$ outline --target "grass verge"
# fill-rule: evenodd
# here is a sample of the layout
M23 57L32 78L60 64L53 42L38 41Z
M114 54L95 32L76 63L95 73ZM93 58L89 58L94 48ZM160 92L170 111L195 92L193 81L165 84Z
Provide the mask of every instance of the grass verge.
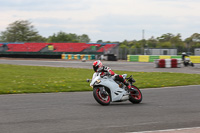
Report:
M32 66L10 65L0 64L0 94L5 94L28 93L36 93L59 92L83 91L91 91L92 89L86 81L87 78L91 78L93 73L93 69L63 68L54 67ZM162 87L172 86L195 85L200 85L200 74L189 74L179 73L157 72L140 72L118 71L114 71L118 74L126 73L133 76L136 81L135 85L140 88L151 88Z

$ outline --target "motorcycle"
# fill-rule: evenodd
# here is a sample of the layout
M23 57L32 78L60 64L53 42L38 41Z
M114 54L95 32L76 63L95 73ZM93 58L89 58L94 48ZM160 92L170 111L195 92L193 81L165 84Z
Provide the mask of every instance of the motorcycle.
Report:
M141 102L142 100L142 94L140 90L134 85L132 85L135 81L132 77L132 74L130 77L126 78L128 74L124 74L122 75L124 79L126 79L136 91L138 91L138 93L131 91L121 82L119 81L115 81L113 77L110 75L103 75L102 77L101 73L97 73L97 72L93 74L93 77L91 82L90 85L93 89L93 94L94 98L99 104L104 105L108 105L112 102L119 102L126 101L128 100L134 104L137 104Z
M194 65L190 60L190 58L186 58L183 62L183 63L185 67L190 66L194 67Z

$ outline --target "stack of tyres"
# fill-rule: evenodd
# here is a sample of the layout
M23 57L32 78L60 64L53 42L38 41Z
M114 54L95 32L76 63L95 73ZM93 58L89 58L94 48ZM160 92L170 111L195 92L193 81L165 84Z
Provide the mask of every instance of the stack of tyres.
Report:
M156 59L158 60L154 60L155 63L155 67L160 68L180 68L181 67L181 63L182 63L181 59Z
M178 64L177 59L171 59L171 67L173 68L177 68L178 66Z
M81 58L80 54L77 54L77 59L81 59Z
M80 57L82 60L85 56L86 55L80 55Z
M180 55L176 55L178 56L174 55L170 57L172 58L170 59L181 59L183 57Z
M182 59L177 59L177 67L180 68L181 68Z
M77 59L77 55L74 55L74 59Z
M91 60L94 60L95 59L95 55L91 55Z
M127 55L127 61L131 62L130 61L130 55Z
M154 61L159 59L159 56L158 56L153 55L149 56L149 62L156 62Z
M64 54L62 54L61 57L61 59L65 59L66 55Z
M74 54L72 54L71 57L71 59L74 59Z
M88 60L92 59L91 58L91 55L88 55Z
M81 60L79 59L91 60L96 59L95 55L89 55L75 54L61 54L61 59L70 59Z
M165 59L165 67L167 68L171 68L171 59Z
M130 57L130 61L133 62L139 62L139 56L137 55L131 55Z
M89 58L89 57L90 56L86 55L84 56L87 61Z
M70 54L68 54L68 59L72 59L72 55Z
M200 63L200 56L190 56L190 61L193 63Z
M155 65L154 65L157 69L159 66L159 59L155 59L154 62Z
M65 54L65 59L68 59L68 54Z
M165 68L165 59L160 59L159 62L159 67L161 68Z

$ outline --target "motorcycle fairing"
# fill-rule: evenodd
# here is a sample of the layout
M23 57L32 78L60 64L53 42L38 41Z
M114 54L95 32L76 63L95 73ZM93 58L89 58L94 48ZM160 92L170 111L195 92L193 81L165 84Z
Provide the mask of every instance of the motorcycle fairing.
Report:
M111 99L113 103L115 101L119 101L121 100L123 96L127 95L127 93L124 89L120 88L118 84L110 77L111 78L105 77L103 78L101 78L101 82L98 84L104 86L108 88L110 88L111 95Z

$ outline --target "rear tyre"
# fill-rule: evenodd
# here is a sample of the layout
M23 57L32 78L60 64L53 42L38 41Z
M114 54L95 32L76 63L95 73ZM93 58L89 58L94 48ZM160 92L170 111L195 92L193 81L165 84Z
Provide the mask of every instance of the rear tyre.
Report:
M105 90L106 91L108 95L103 95L100 93L100 89L97 87L96 86L93 90L93 95L96 101L100 104L105 106L110 104L111 100L110 94Z
M134 92L130 92L130 96L129 101L135 104L137 104L141 102L142 100L142 93L141 92L136 86L132 85L132 88L135 88L138 92L138 94L134 94Z

